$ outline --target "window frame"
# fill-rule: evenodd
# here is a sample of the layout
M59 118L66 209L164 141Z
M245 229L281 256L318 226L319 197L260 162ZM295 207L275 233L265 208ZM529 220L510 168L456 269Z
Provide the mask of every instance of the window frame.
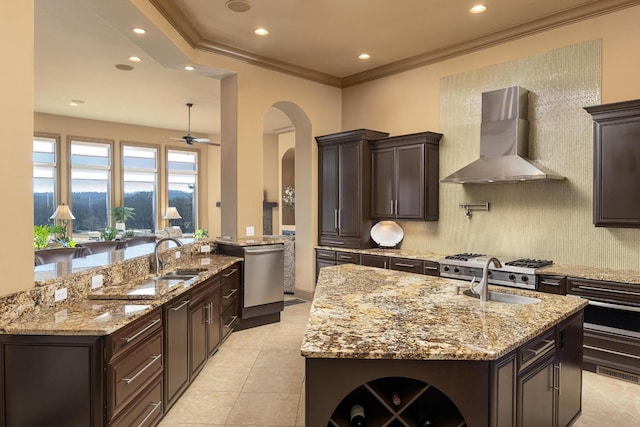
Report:
M55 207L61 204L62 197L61 190L61 135L59 134L43 132L34 132L32 140L32 185L35 178L33 175L33 168L38 164L33 161L33 141L37 138L44 138L53 139L55 148L54 159L55 164L54 165L54 203ZM51 212L52 215L54 212Z
M185 147L180 147L172 145L166 145L164 152L164 160L163 165L165 174L164 175L164 180L165 184L164 195L165 206L162 206L159 213L162 218L167 207L169 207L169 176L171 172L169 168L169 151L196 153L196 163L195 161L196 170L195 174L183 173L185 175L195 175L195 190L193 213L194 211L194 231L199 228L199 224L201 197L201 193L200 189L201 185L201 172L202 152L200 149L189 146ZM162 221L166 221L166 226L169 226L169 220L164 220Z
M106 215L107 215L107 226L112 226L110 212L110 208L114 206L115 168L115 155L114 148L115 144L114 140L91 137L87 137L74 135L68 135L66 139L67 140L66 149L67 149L66 162L68 182L67 193L70 208L73 212L72 198L73 188L73 180L72 173L73 169L72 158L72 146L74 143L85 143L88 145L109 145L109 168L86 166L80 169L107 170L109 178L107 189L107 203L108 203Z
M121 140L119 144L120 152L120 205L125 206L124 202L125 198L125 173L127 170L136 171L135 169L127 169L124 164L125 160L124 149L128 147L148 149L155 149L156 153L156 167L155 172L156 176L155 183L154 206L154 229L150 230L153 232L157 229L160 223L161 216L160 211L160 202L162 191L161 179L162 165L161 152L162 154L161 145L155 144L148 144L131 141L127 141ZM149 172L148 170L140 169L139 172Z

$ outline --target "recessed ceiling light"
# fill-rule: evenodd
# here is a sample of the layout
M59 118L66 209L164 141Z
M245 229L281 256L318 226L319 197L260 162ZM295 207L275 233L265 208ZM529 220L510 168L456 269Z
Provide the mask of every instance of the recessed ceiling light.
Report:
M142 59L136 56L131 56L127 59L133 62L141 62L142 60Z
M134 67L130 65L124 64L116 64L115 66L118 70L125 71L130 71L134 69Z
M77 106L86 102L82 100L71 100L69 103L70 106Z
M184 69L188 71L193 71L195 68L192 66L185 66Z
M359 59L364 60L370 59L370 55L367 53L363 53L358 56Z
M251 8L251 4L246 0L227 0L226 5L226 7L232 11L237 12L246 12L250 10Z
M267 29L263 28L258 28L254 30L254 32L255 34L261 36L265 36L269 34L269 32Z
M146 32L147 31L141 28L134 28L133 31L134 33L139 34L145 34Z
M469 11L472 13L476 14L485 12L487 10L487 6L480 4L472 7Z

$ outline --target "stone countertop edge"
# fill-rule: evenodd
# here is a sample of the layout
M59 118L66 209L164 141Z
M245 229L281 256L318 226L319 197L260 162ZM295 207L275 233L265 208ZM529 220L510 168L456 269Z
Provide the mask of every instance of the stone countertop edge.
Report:
M631 284L640 284L640 270L621 269L587 266L558 264L554 264L537 269L538 274L554 275L586 279L617 282ZM400 249L388 248L377 248L361 249L345 248L322 246L316 246L316 249L365 254L431 261L436 262L445 257L444 255L425 252L409 251Z
M94 295L107 294L112 296L108 299L92 299L91 294L86 298L59 303L52 307L27 313L8 323L0 331L1 333L19 335L55 335L78 336L100 336L109 335L156 308L188 291L209 278L241 260L241 258L220 255L216 255L208 258L200 258L189 263L181 264L179 268L206 267L210 270L201 273L195 281L191 281L187 286L177 285L160 293L151 299L140 299L128 296L126 292L149 280L145 279L134 280L127 284L104 287L99 291L94 291ZM203 264L203 259L210 259L210 264Z
M455 280L350 264L338 266L326 267L321 270L301 350L303 357L311 358L386 359L409 360L472 360L485 361L496 360L585 307L588 302L582 299L490 285L491 290L538 298L543 301L535 304L524 305L484 302L457 292L468 283Z

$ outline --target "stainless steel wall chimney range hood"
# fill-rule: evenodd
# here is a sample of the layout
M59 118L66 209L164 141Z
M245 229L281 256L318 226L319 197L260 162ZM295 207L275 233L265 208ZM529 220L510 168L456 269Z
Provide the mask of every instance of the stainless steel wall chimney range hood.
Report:
M527 119L528 111L528 90L516 86L482 93L482 112L480 150L480 158L445 178L439 181L443 183L475 184L498 183L539 182L566 179L540 166L535 164L528 157L528 143L529 123Z

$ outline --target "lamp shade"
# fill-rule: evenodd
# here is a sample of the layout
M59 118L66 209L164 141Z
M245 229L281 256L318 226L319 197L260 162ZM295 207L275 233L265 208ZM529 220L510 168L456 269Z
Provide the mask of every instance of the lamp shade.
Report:
M50 219L59 220L71 220L75 219L74 215L72 213L69 208L69 206L64 204L59 205L55 211L50 218Z
M179 219L183 218L181 216L175 207L168 207L163 218L164 219Z

